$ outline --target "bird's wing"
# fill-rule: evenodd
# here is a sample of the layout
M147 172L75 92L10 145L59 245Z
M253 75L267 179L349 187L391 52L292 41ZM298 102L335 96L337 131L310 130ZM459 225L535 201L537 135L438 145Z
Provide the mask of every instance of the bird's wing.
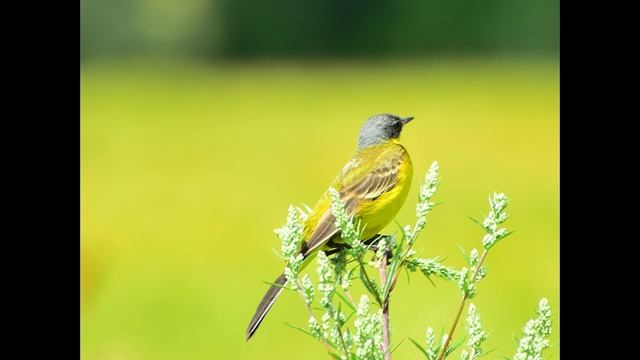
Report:
M390 154L368 154L364 154L351 160L343 169L339 176L334 181L332 186L338 190L348 212L352 214L359 204L365 201L373 201L386 192L394 188L402 162L402 152ZM335 225L335 218L331 212L329 195L325 193L323 201L328 202L314 230L303 248L303 255L306 256L325 243L339 232Z

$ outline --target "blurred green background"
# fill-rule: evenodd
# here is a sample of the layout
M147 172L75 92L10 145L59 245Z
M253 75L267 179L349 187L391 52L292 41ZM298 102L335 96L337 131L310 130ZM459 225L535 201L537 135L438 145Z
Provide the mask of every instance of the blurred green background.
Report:
M417 188L431 161L440 161L442 184L436 198L444 203L434 210L416 248L424 257L445 256L447 265L462 267L463 259L458 247L479 247L483 232L468 219L484 217L490 191L505 191L510 198L508 227L517 231L499 244L487 260L489 273L474 300L490 336L486 348L498 348L486 357L512 356L516 346L513 338L532 315L540 297L548 297L554 312L553 345L545 358L558 359L559 261L559 112L557 3L553 1L326 1L215 1L81 0L81 351L83 359L183 359L328 358L322 346L283 323L307 324L303 301L290 292L282 295L254 338L245 344L244 329L267 285L284 266L271 250L280 246L272 229L283 224L288 204L313 204L354 152L358 128L372 113L389 112L417 117L403 132L402 142L412 155L415 171L412 192L397 220L402 224L413 223ZM408 284L403 274L391 302L393 342L411 337L423 342L426 327L448 328L460 298L455 284L436 281L436 288L418 274ZM421 354L406 340L394 354L397 359L421 359Z

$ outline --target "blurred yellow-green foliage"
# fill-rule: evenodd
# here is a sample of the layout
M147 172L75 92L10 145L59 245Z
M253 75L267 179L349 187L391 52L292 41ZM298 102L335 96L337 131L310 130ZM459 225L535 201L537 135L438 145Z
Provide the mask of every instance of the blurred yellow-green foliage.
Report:
M489 58L444 58L439 60L394 62L283 62L199 64L195 63L105 62L84 63L81 73L81 281L82 299L81 342L83 359L327 359L326 350L316 342L284 325L284 321L305 326L307 318L303 302L293 293L283 294L252 341L244 343L244 329L266 287L261 281L272 281L284 266L271 250L280 248L272 229L283 224L288 204L313 204L353 152L359 127L368 116L384 111L417 117L403 132L402 142L413 157L415 172L412 192L397 220L401 224L413 223L417 188L426 169L433 160L440 161L442 185L435 199L444 203L434 210L416 248L424 257L445 256L447 265L459 267L464 263L457 244L469 249L481 246L482 231L468 217L483 218L488 208L488 194L493 191L505 191L510 198L508 227L517 231L498 245L487 260L488 273L475 300L486 329L493 330L485 348L498 348L486 358L514 355L516 344L513 338L533 315L539 298L548 297L554 313L553 345L545 358L558 359L559 261L559 114L558 71L556 59ZM394 344L408 337L423 341L426 327L448 328L460 299L455 284L436 280L436 288L420 275L413 275L408 285L404 274L392 297L391 313ZM406 340L393 356L398 359L421 359L421 354Z

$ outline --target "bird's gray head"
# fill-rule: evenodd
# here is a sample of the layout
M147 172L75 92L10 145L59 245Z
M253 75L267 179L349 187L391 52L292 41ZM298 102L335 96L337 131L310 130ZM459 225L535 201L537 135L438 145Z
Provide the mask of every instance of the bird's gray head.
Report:
M361 129L358 141L358 149L360 149L381 143L390 139L395 139L399 137L403 127L405 125L413 119L413 117L402 118L396 115L390 114L379 114L371 117L367 120Z

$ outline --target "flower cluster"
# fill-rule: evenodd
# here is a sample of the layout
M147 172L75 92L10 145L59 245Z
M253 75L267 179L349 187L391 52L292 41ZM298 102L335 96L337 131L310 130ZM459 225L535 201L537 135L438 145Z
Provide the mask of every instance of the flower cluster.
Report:
M474 298L476 293L476 282L472 280L470 273L473 272L464 266L460 271L457 276L458 282L458 286L466 297L467 298Z
M507 215L505 211L504 211L507 205L507 196L503 193L495 193L490 197L489 201L491 209L482 224L482 226L487 233L482 240L483 247L488 250L496 244L500 240L508 235L506 228L498 228L499 225L506 221Z
M309 306L313 303L315 293L313 284L308 274L305 274L302 279L302 285L303 297L307 306Z
M353 218L348 212L345 205L340 196L339 192L333 188L329 188L329 193L331 200L331 211L335 218L336 228L340 230L342 238L354 253L355 256L361 256L366 252L366 248L360 238L361 232L358 226L354 223Z
M483 266L478 267L480 262L480 257L477 249L473 248L467 259L469 267L470 268L464 267L457 273L455 278L458 280L458 286L466 297L470 299L475 297L477 284L481 280L485 277L487 272L485 267Z
M469 350L462 350L461 355L461 360L475 360L483 354L482 343L486 340L487 336L486 332L482 328L481 321L476 309L475 305L471 303L468 310L467 324L469 339L467 343Z
M312 314L308 320L309 334L332 347L337 358L346 359L384 359L382 348L383 336L382 319L380 310L372 313L370 309L369 298L363 294L355 311L354 329L352 331L346 327L347 318L334 298L340 286L345 292L351 283L345 284L344 278L348 277L349 271L344 272L342 280L337 278L336 263L329 260L324 252L318 252L318 266L317 270L318 278L317 292L320 296L320 305L324 311L322 316L319 320ZM303 296L309 308L313 297L306 294L313 293L313 285L310 280L307 282L308 277L303 277Z
M429 212L436 205L431 200L437 189L439 182L439 165L437 161L433 161L425 176L424 182L420 187L418 204L416 206L416 210L417 222L412 232L408 225L405 229L405 234L411 234L407 237L410 245L415 241L419 232L423 230L426 224L426 217Z
M355 330L353 341L356 348L355 353L358 359L367 359L376 360L385 358L382 350L383 334L383 328L381 312L369 313L370 304L369 299L365 294L361 298L356 311Z
M318 266L317 271L319 279L318 286L318 290L321 296L320 303L323 308L327 308L331 305L335 288L335 274L328 258L324 252L320 251L317 256L318 262Z
M438 258L432 259L427 259L417 258L413 256L409 256L405 263L408 270L413 272L419 270L428 278L433 275L439 278L446 280L453 280L457 278L458 274L456 271L449 267L442 265Z
M288 212L287 221L284 227L274 230L281 240L281 252L287 264L284 273L288 283L294 290L298 288L298 283L297 278L304 259L300 251L300 246L302 242L303 226L297 209L290 205Z
M436 342L436 339L434 331L431 327L428 327L426 331L426 348L424 348L418 344L414 342L414 343L422 352L428 360L436 360L442 346L447 340L447 336L446 334L442 336L440 342Z
M464 267L456 273L452 274L442 273L449 278L457 280L457 284L463 295L461 300L460 309L450 330L451 335L454 331L461 312L466 301L475 297L477 290L477 284L487 275L487 270L482 264L490 249L500 240L509 235L506 229L497 227L507 220L507 213L504 211L507 205L507 196L503 193L493 193L489 199L490 211L484 221L480 224L486 233L482 241L484 250L481 256L477 249L473 249L466 259L469 267ZM468 344L470 350L464 350L461 355L463 360L472 360L480 356L482 352L480 345L486 339L486 335L480 326L480 321L474 306L472 303L469 309L468 324L471 337ZM449 341L445 341L440 350L437 360L445 359L450 352L457 346L455 345L449 345ZM408 264L407 268L417 265Z
M542 351L549 347L550 343L548 338L551 333L551 311L547 299L544 298L540 300L536 313L537 317L528 321L523 331L523 336L520 340L516 353L513 360L542 360Z
M388 296L399 274L399 271L402 266L406 266L406 269L413 272L419 270L431 281L430 276L435 275L440 278L448 280L454 279L456 275L455 271L440 264L438 259L422 259L415 257L415 252L412 247L421 231L425 228L427 221L427 215L433 208L435 204L432 200L438 188L439 182L439 165L437 161L434 161L429 168L420 187L418 202L416 206L416 225L412 228L409 224L402 228L402 237L401 241L392 244L392 251L396 254L401 254L392 259L388 280L384 285L383 290L383 296ZM406 247L403 246L406 239Z

